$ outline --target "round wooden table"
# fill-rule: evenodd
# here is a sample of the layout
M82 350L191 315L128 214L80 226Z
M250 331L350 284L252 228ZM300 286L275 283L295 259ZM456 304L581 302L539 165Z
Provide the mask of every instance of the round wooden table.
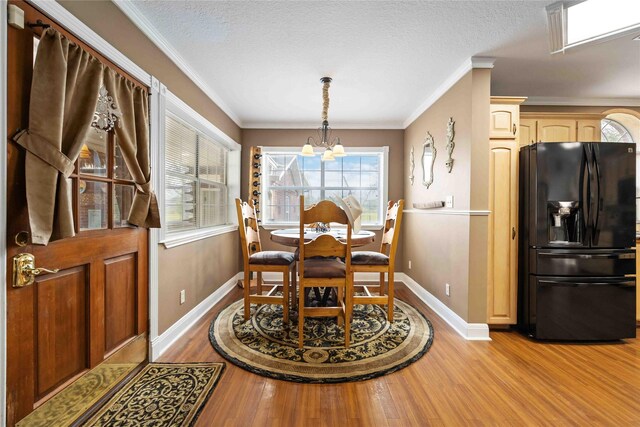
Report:
M275 230L271 232L271 240L275 242L286 246L295 247L299 247L299 229L285 229ZM352 247L364 246L375 241L375 235L373 232L365 230L361 230L357 233L352 233L351 242ZM323 234L328 234L335 237L342 242L346 241L346 229L335 229L325 233L320 233L313 230L305 231L305 243L312 240Z

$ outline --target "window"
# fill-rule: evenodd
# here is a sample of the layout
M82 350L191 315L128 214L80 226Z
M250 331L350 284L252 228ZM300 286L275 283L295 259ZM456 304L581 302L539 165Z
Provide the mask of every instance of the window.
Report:
M618 121L606 118L601 121L601 140L604 142L627 142L634 143L633 139L629 131Z
M347 150L347 156L328 162L322 162L319 155L312 157L303 157L293 148L284 148L262 147L262 222L264 226L280 224L297 224L299 220L299 196L305 194L305 204L310 205L326 199L342 198L353 194L359 201L363 209L362 220L363 226L380 227L384 219L387 194L387 177L388 147L352 150Z
M227 224L227 212L228 208L226 179L227 159L227 149L223 146L173 115L168 113L165 124L165 221L168 234L197 229L218 226Z
M80 151L74 172L70 177L74 183L75 195L74 200L76 216L75 220L76 232L94 230L119 228L129 226L127 219L132 203L135 190L135 185L123 159L114 131L107 132L93 127L88 133Z

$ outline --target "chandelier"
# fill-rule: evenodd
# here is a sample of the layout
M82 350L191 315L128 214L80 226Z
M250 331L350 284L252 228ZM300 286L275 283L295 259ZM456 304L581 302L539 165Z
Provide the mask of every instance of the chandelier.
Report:
M344 157L346 154L338 136L332 139L332 130L329 126L328 119L329 97L329 87L332 80L330 77L324 77L319 80L323 83L323 99L322 122L321 126L317 130L318 140L312 136L308 138L307 143L302 147L301 156L314 156L314 151L313 146L326 148L321 158L322 161L333 161L337 157Z

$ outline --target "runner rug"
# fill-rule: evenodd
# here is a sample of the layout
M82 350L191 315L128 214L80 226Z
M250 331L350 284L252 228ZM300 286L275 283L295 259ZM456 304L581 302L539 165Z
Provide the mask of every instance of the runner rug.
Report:
M376 305L355 305L351 328L351 344L349 348L344 348L344 329L336 324L335 318L305 318L305 347L298 350L297 320L292 320L287 326L282 323L282 305L252 305L250 321L244 322L243 317L243 300L235 302L223 310L211 324L209 334L212 345L225 359L242 368L263 376L289 381L307 383L335 383L366 380L398 371L421 358L428 350L433 342L434 332L430 321L421 313L407 303L396 299L393 322L387 322L385 310Z
M215 387L224 369L224 363L190 363L186 364L168 363L151 363L144 368L126 385L111 398L84 426L192 426Z

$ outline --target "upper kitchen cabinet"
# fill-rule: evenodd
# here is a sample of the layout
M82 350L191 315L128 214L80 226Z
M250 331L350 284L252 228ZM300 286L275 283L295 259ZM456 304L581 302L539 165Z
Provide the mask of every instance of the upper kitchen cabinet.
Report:
M490 139L516 139L519 126L519 105L527 98L517 97L491 97L490 122Z
M577 124L576 120L566 119L541 119L537 121L537 130L538 140L544 142L565 142L576 141Z
M535 142L569 142L573 141L594 142L600 142L601 138L601 134L600 125L602 116L597 114L555 113L542 113L524 112L520 114L520 146L528 145Z

